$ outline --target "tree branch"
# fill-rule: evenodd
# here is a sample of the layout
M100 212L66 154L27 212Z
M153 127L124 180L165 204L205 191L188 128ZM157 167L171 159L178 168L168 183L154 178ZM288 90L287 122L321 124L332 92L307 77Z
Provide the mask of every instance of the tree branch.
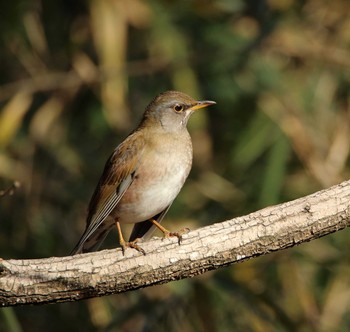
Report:
M182 244L179 246L176 239L154 239L141 245L148 254L144 256L133 250L127 250L124 257L119 249L105 250L99 252L67 257L54 257L45 259L23 260L0 260L0 306L7 306L75 301L86 298L122 292L190 277L257 256L294 246L303 242L309 241L342 229L350 225L350 180L330 188L296 200L263 209L245 216L207 226L184 235Z

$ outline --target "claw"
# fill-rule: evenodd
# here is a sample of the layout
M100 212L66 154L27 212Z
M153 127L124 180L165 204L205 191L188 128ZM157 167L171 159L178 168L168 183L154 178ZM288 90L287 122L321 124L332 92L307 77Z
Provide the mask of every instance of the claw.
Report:
M176 232L168 232L164 233L164 238L173 237L177 237L178 239L178 244L180 245L182 241L182 235L186 234L191 230L188 228L184 228Z
M119 242L122 249L123 257L125 254L126 247L127 248L132 248L140 252L144 255L146 255L146 253L137 243L139 240L139 238L135 239L134 241L126 242L122 234L119 222L116 222L116 226L118 231L119 237Z
M182 241L182 235L186 234L191 230L188 228L184 228L180 230L177 232L171 232L166 229L153 219L149 220L161 231L162 231L164 238L175 237L179 238L178 239L178 244L180 245Z
M120 241L120 243L122 250L123 255L124 257L125 253L126 248L132 248L140 252L144 255L146 255L146 253L143 248L140 247L137 243L139 239L135 239L134 241L126 242L123 240L124 241Z

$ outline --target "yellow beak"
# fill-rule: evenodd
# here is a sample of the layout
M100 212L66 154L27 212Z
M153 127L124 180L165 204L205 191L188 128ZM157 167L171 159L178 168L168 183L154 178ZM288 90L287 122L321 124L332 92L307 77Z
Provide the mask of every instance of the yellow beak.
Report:
M216 104L216 102L214 101L210 101L204 100L206 101L197 101L197 103L191 107L191 110L195 111L196 110L209 106Z

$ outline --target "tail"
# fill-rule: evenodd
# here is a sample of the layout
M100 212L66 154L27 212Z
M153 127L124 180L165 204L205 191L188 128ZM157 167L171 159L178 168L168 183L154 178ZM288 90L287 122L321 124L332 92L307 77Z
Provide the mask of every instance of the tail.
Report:
M85 237L85 232L77 244L71 252L70 255L83 254L81 253L92 252L98 250L100 246L108 234L111 228L107 228L99 227L90 237L86 238Z
M130 243L131 242L137 240L135 239L139 239L148 240L151 236L155 230L155 227L150 221L146 220L147 221L140 222L135 224L132 230L132 232L129 238Z

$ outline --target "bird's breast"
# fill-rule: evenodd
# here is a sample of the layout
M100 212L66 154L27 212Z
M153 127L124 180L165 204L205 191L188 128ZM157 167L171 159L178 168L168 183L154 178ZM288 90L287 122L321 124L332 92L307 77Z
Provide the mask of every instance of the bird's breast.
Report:
M134 223L146 220L161 212L168 207L178 194L184 183L190 171L192 163L192 146L190 138L188 134L180 137L172 137L166 136L162 137L158 137L157 142L151 141L147 144L141 157L139 166L135 174L135 178L119 203L113 214L123 223Z

